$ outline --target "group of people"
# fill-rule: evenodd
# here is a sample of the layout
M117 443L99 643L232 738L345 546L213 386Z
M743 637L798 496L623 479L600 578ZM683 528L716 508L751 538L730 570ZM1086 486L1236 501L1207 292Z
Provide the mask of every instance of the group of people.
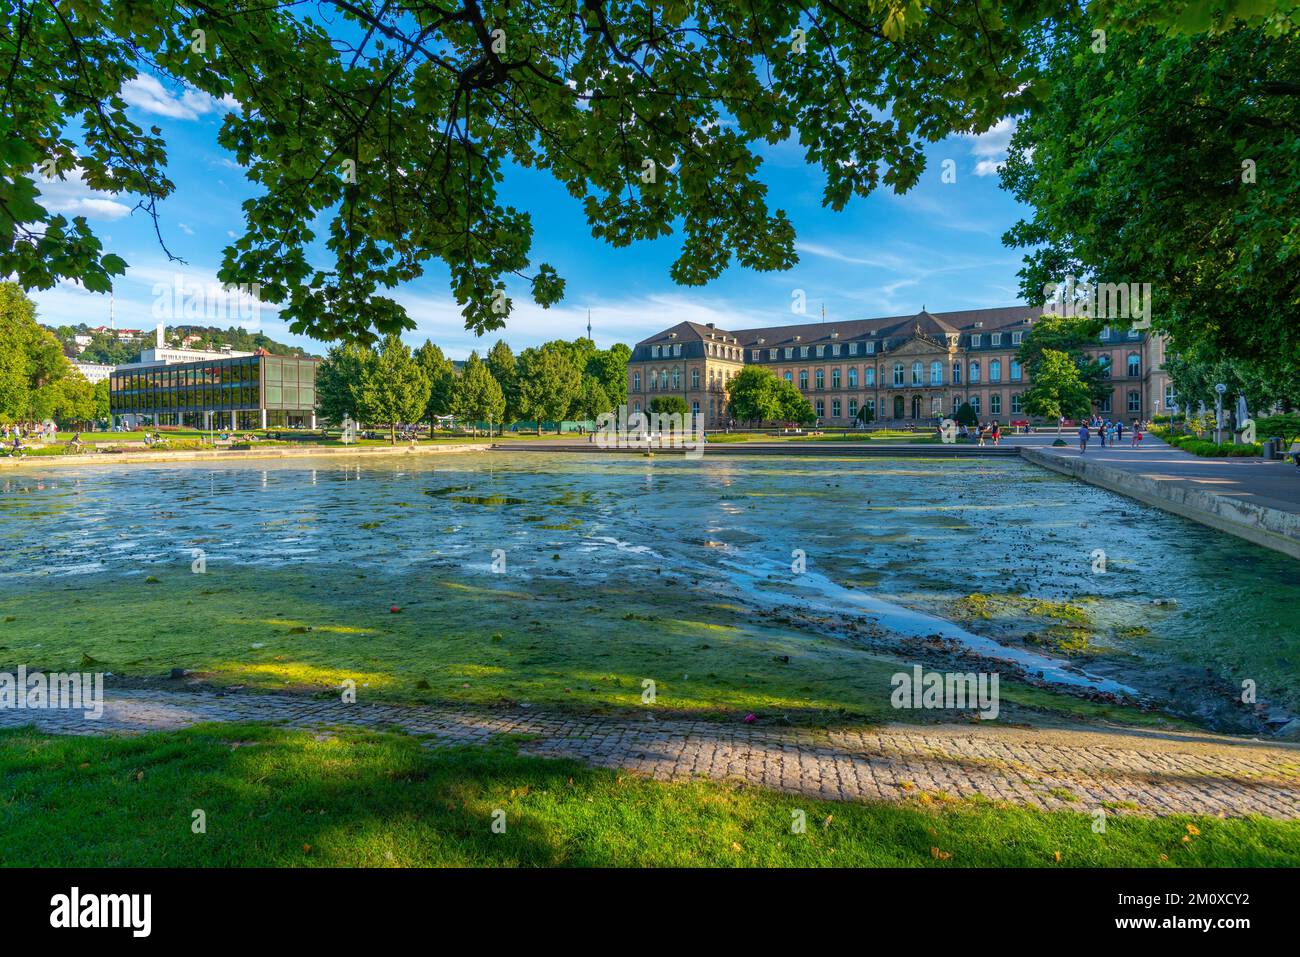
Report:
M57 439L58 426L53 422L46 423L20 423L0 425L0 441L7 445L15 439L39 442L49 442Z
M1135 418L1129 427L1121 420L1103 420L1095 416L1088 421L1081 424L1078 433L1081 454L1085 453L1089 441L1095 431L1100 447L1115 447L1123 441L1125 430L1129 431L1131 448L1140 448L1144 435L1144 423Z

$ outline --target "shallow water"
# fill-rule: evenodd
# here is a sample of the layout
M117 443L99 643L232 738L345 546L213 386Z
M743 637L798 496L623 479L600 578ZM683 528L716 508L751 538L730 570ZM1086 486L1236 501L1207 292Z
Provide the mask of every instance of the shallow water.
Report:
M583 591L666 576L756 612L795 608L869 620L886 634L945 636L989 657L1009 660L1048 680L1115 690L1135 689L1187 713L1215 714L1248 678L1270 704L1297 708L1294 676L1300 669L1300 566L1290 559L1017 460L933 460L730 457L716 459L532 453L469 453L412 458L172 465L155 468L91 467L7 476L0 483L0 581L13 588L38 587L51 576L108 576L128 582L157 568L188 565L200 550L209 568L319 565L323 576L358 568L392 571L429 569L468 581L497 573L513 592L527 594L530 582L566 582ZM1096 639L1091 653L1070 660L1043 646L1026 646L1008 622L951 620L954 601L978 593L1082 602Z

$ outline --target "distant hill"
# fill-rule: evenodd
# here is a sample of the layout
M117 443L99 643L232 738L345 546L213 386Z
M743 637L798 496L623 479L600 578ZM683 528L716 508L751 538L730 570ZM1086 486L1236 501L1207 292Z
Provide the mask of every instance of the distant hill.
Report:
M79 361L117 365L138 361L142 351L154 347L155 335L153 330L144 330L138 337L122 338L119 331L94 331L84 323L74 326L47 327L60 342L66 355ZM236 325L226 329L196 325L179 325L166 327L166 342L168 346L217 351L228 345L233 352L252 352L262 349L276 355L308 356L308 352L300 347L280 343L259 332L251 332Z

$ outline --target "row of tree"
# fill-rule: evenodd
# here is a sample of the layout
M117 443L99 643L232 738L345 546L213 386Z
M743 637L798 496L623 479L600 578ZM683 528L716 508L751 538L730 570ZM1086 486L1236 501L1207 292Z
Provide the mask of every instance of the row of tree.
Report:
M91 385L67 359L57 338L37 322L35 305L16 282L0 282L0 423L37 422L53 419L61 424L76 427L107 418L109 413L108 381Z
M626 367L632 351L623 343L600 351L590 339L556 340L523 350L517 357L505 341L498 341L482 359L475 350L459 368L431 341L412 351L397 335L388 335L375 348L354 343L333 347L321 364L317 376L318 411L325 421L338 424L345 418L388 426L390 441L395 443L398 425L428 421L433 428L441 417L451 416L468 424L476 431L480 422L502 429L509 422L532 421L540 435L543 422L589 420L626 402Z

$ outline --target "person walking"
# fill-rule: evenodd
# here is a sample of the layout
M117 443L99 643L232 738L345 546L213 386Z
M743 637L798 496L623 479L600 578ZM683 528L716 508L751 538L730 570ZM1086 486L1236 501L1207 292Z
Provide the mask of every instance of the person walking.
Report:
M1105 448L1106 438L1105 425L1104 421L1098 421L1097 426L1097 436L1099 443L1099 447Z
M997 448L1000 438L1000 424L995 420L992 424L991 430L993 446Z
M1090 430L1087 424L1085 423L1079 427L1078 434L1080 449L1080 455L1085 454L1090 434Z
M1124 424L1122 420L1119 420L1116 424L1116 433L1118 441L1122 443L1124 428Z

